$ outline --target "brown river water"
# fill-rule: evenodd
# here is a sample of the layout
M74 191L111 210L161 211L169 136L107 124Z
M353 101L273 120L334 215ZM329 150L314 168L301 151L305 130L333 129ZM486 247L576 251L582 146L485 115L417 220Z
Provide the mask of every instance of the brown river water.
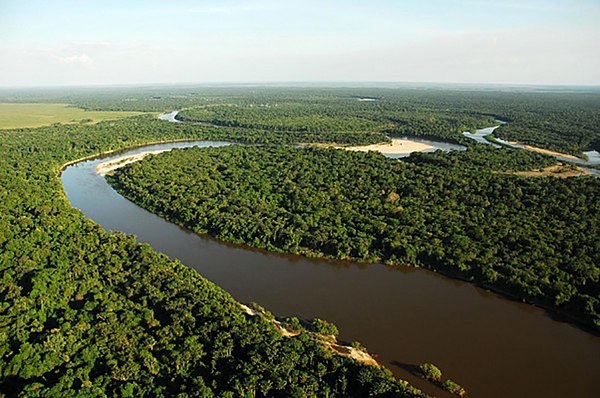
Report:
M423 362L433 362L441 368L445 376L463 385L471 397L499 398L516 397L600 397L600 338L570 324L554 320L542 309L506 299L468 283L457 281L423 269L404 268L396 269L377 264L369 265L303 258L298 256L275 254L228 244L197 235L157 217L120 196L94 171L99 159L78 163L66 168L61 177L65 191L72 205L106 229L135 234L139 241L148 242L153 248L179 260L229 292L242 303L256 302L279 316L295 316L306 319L317 317L332 321L339 327L341 340L350 341L358 340L397 376L437 397L453 397L411 374L412 367ZM125 154L193 145L189 143L155 145L130 151ZM205 142L202 146L225 144Z

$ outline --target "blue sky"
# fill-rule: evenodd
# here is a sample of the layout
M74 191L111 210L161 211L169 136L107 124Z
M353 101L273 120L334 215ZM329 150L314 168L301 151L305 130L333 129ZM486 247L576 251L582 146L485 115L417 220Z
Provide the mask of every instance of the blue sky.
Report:
M495 1L471 0L395 1L385 0L357 1L281 1L261 0L233 1L105 1L0 0L0 86L165 83L190 82L371 81L600 85L600 0Z

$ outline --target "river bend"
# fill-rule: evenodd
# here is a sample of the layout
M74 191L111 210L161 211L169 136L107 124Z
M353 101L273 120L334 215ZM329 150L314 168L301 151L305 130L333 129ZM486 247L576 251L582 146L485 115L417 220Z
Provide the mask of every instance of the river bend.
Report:
M136 235L139 241L150 243L153 248L181 261L228 291L240 302L256 302L278 315L329 319L339 327L341 340L360 341L397 376L438 397L452 397L409 373L412 366L426 361L436 363L451 378L463 385L472 397L498 398L513 397L600 397L600 338L569 324L553 320L541 309L506 299L470 284L451 279L423 269L405 268L394 269L380 264L366 265L275 254L220 242L205 236L200 236L170 223L132 203L118 194L95 171L97 163L145 151L198 146L221 146L229 143L201 141L153 145L101 159L88 160L66 167L61 177L68 199L88 217L107 229Z

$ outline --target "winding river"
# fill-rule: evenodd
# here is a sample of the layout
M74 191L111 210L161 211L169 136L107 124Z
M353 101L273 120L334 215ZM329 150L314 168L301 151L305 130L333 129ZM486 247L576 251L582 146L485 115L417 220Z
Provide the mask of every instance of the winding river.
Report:
M61 177L65 191L73 206L107 229L136 235L139 241L148 242L157 250L179 260L228 291L240 302L256 302L278 315L305 318L319 317L333 321L340 328L340 339L348 341L359 340L397 376L438 397L452 396L410 374L412 366L426 361L435 363L444 371L444 375L463 385L472 397L498 398L513 397L600 397L600 338L569 324L554 320L541 309L506 299L470 284L447 278L424 269L402 268L393 269L379 264L369 265L304 258L297 256L276 254L220 242L209 237L197 235L168 222L128 201L113 190L95 170L98 163L146 151L154 151L193 146L221 146L229 143L201 141L153 145L108 157L80 162L66 168Z
M481 129L477 129L475 133L467 132L463 132L463 135L480 143L490 145L496 148L500 148L501 144L508 147L536 152L536 151L524 144L509 142L496 137L494 137L494 143L486 138L488 136L493 136L494 131L501 125L508 124L504 121L498 120L499 125ZM593 150L583 152L587 159L578 158L568 155L564 155L557 153L547 153L562 162L572 163L578 166L596 166L600 165L600 152ZM600 177L600 170L593 168L584 168L588 174L598 177Z
M499 126L488 127L482 129L478 129L473 133L467 131L463 132L464 136L474 140L477 142L484 144L491 145L496 148L500 148L501 146L492 142L488 141L485 137L492 134Z

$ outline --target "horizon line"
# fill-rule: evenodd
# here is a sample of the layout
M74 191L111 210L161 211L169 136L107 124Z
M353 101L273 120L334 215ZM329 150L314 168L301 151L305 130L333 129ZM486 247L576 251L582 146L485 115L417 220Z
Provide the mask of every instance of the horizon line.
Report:
M407 86L422 85L486 87L526 87L571 88L589 88L600 89L600 84L567 84L545 83L507 83L463 82L419 81L401 81L391 80L387 81L369 80L341 80L337 81L333 80L276 80L272 81L231 81L209 82L188 82L114 83L54 84L32 85L0 85L0 90L29 89L76 89L99 88L138 88L161 87L190 86L227 87L236 87L251 86L266 87L270 86L293 87L321 87L325 88L334 86L349 85L359 85L363 88L385 88L380 85L403 85Z

